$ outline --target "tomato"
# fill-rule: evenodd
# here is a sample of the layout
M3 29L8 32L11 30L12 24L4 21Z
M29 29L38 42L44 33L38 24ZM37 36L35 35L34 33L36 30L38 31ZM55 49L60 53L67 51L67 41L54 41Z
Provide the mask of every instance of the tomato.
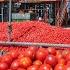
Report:
M6 70L10 67L6 64L8 63L0 62L0 70Z
M19 70L25 70L27 69L21 68L16 69Z
M25 56L25 55L21 53L18 57L18 59L19 59Z
M70 61L68 61L65 67L65 70L70 70Z
M7 54L11 55L12 58L15 59L17 58L19 54L18 51L14 50L12 50Z
M47 49L50 54L55 55L56 55L56 49L52 47L48 47Z
M11 70L13 69L9 69L7 70Z
M63 59L58 60L58 64L66 64L66 60L62 58Z
M61 50L57 50L56 53L56 58L59 60L63 58L62 51Z
M65 70L65 65L63 64L57 64L54 69L55 70Z
M0 56L0 63L2 60L2 56Z
M53 70L51 66L48 64L44 64L40 66L39 70Z
M48 64L52 66L55 66L57 64L57 60L55 56L53 55L48 55L45 60L44 63Z
M70 52L68 55L67 53L66 60L66 61L70 61Z
M19 63L18 60L14 60L16 61L13 61L10 68L13 70L15 70L19 67Z
M70 61L69 62L68 60L67 65L70 65Z
M33 65L41 66L42 64L43 63L39 60L37 60L33 62Z
M1 62L5 62L9 64L11 64L12 60L12 57L9 55L5 55L4 57L3 55Z
M68 50L63 50L62 54L65 59L66 57L70 52L70 50L66 49Z
M65 70L70 70L70 65L66 65Z
M31 66L26 69L29 70L38 70L39 69L38 66L34 65Z
M25 56L30 57L32 59L34 59L35 55L35 51L33 50L27 49L25 52Z
M48 54L44 48L39 48L39 49L36 54L36 59L42 61L43 62Z
M28 49L34 51L36 51L38 48L35 46L29 46Z
M25 68L29 67L32 63L31 59L28 57L21 57L23 58L19 59L20 66L24 68Z

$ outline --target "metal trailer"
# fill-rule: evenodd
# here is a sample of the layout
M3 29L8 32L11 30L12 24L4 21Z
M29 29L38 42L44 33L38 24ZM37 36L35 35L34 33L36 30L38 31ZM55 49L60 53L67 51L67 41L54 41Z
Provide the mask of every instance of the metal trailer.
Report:
M11 39L11 28L12 30L11 25L11 6L12 0L9 0L9 16L8 29L8 41L7 42L3 41L0 41L0 45L6 46L10 45L9 46L13 45L14 46L27 46L25 45L30 46L37 46L41 47L42 46L47 47L51 47L62 48L60 47L66 48L70 48L70 44L56 44L44 43L40 43L28 42L12 42Z

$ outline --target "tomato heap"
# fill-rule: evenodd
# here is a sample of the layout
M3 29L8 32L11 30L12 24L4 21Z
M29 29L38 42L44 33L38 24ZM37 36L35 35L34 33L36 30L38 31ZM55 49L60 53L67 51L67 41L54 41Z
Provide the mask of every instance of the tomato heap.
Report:
M12 38L11 36L12 41L28 42L37 42L52 43L57 43L70 44L70 29L65 29L60 27L52 26L47 23L36 21L27 21L25 22L17 22L19 23L15 22L12 22ZM7 23L1 23L0 26L0 41L7 41L8 39L7 40L8 37L8 33L7 35L8 32Z
M5 55L0 56L0 70L69 70L70 68L70 50L68 49L61 49L61 50L49 47L47 48L40 47L40 48L33 46L32 48L31 46L27 48L21 48L23 47L18 48L16 47L12 47L12 50L8 50ZM4 50L5 52L5 49Z

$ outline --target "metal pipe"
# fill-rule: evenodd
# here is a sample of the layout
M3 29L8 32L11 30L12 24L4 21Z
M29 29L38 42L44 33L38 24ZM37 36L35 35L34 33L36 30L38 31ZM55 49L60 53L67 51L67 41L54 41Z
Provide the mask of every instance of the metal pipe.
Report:
M3 7L1 8L2 18L2 24L3 22Z
M9 0L9 25L11 22L11 10L12 0Z
M8 41L11 41L11 33L12 29L11 22L11 10L12 0L9 0L9 18L8 29Z
M40 46L49 47L54 47L58 48L62 47L66 48L70 48L70 44L56 44L44 43L40 43L28 42L8 42L0 41L0 45L7 46L12 46L10 45L17 46L37 46L42 47Z

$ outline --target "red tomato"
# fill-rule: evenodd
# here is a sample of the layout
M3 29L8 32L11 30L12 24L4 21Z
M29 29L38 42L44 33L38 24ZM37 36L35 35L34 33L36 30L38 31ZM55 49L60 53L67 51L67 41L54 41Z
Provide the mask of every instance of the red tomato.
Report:
M42 64L43 63L39 60L37 60L33 62L33 65L41 66Z
M11 70L13 69L9 69L7 70Z
M23 58L19 59L20 66L24 68L26 68L32 64L32 62L30 58L28 57L21 57Z
M2 56L0 56L0 63L2 60Z
M38 70L39 69L38 66L34 65L31 66L26 69L29 70Z
M68 60L67 65L70 65L70 61L69 62Z
M52 47L48 47L47 49L50 54L55 55L56 55L56 49Z
M10 68L13 70L15 70L19 67L19 63L18 60L14 60L16 61L13 61Z
M66 62L66 60L62 58L63 59L58 60L58 64L65 64Z
M7 70L8 68L8 67L7 63L0 62L0 70Z
M18 59L19 59L25 56L25 55L21 53L18 57Z
M39 70L53 70L51 66L48 64L44 64L40 66Z
M25 70L27 69L21 68L16 69L19 70Z
M45 60L44 63L48 64L52 66L55 66L57 64L57 60L55 56L53 55L48 55Z
M1 61L9 64L12 62L12 59L10 55L6 55L4 56L3 56Z
M67 53L66 60L66 61L70 61L70 52L68 55Z
M28 49L34 51L36 51L38 48L35 46L29 46Z
M65 59L66 57L70 52L70 50L66 49L68 50L63 50L62 54Z
M9 52L9 56L10 54L13 59L17 58L19 54L18 51L14 50L13 50Z
M27 49L25 52L25 56L30 57L32 59L34 59L35 55L35 51L33 50Z
M66 65L65 70L70 70L70 61L68 61Z
M43 62L48 54L44 48L39 48L39 49L36 54L36 59L42 61Z
M63 58L62 52L59 50L57 50L56 53L56 58L59 60Z
M65 70L70 70L70 65L66 65Z
M65 65L63 64L57 64L54 69L55 70L65 70Z

